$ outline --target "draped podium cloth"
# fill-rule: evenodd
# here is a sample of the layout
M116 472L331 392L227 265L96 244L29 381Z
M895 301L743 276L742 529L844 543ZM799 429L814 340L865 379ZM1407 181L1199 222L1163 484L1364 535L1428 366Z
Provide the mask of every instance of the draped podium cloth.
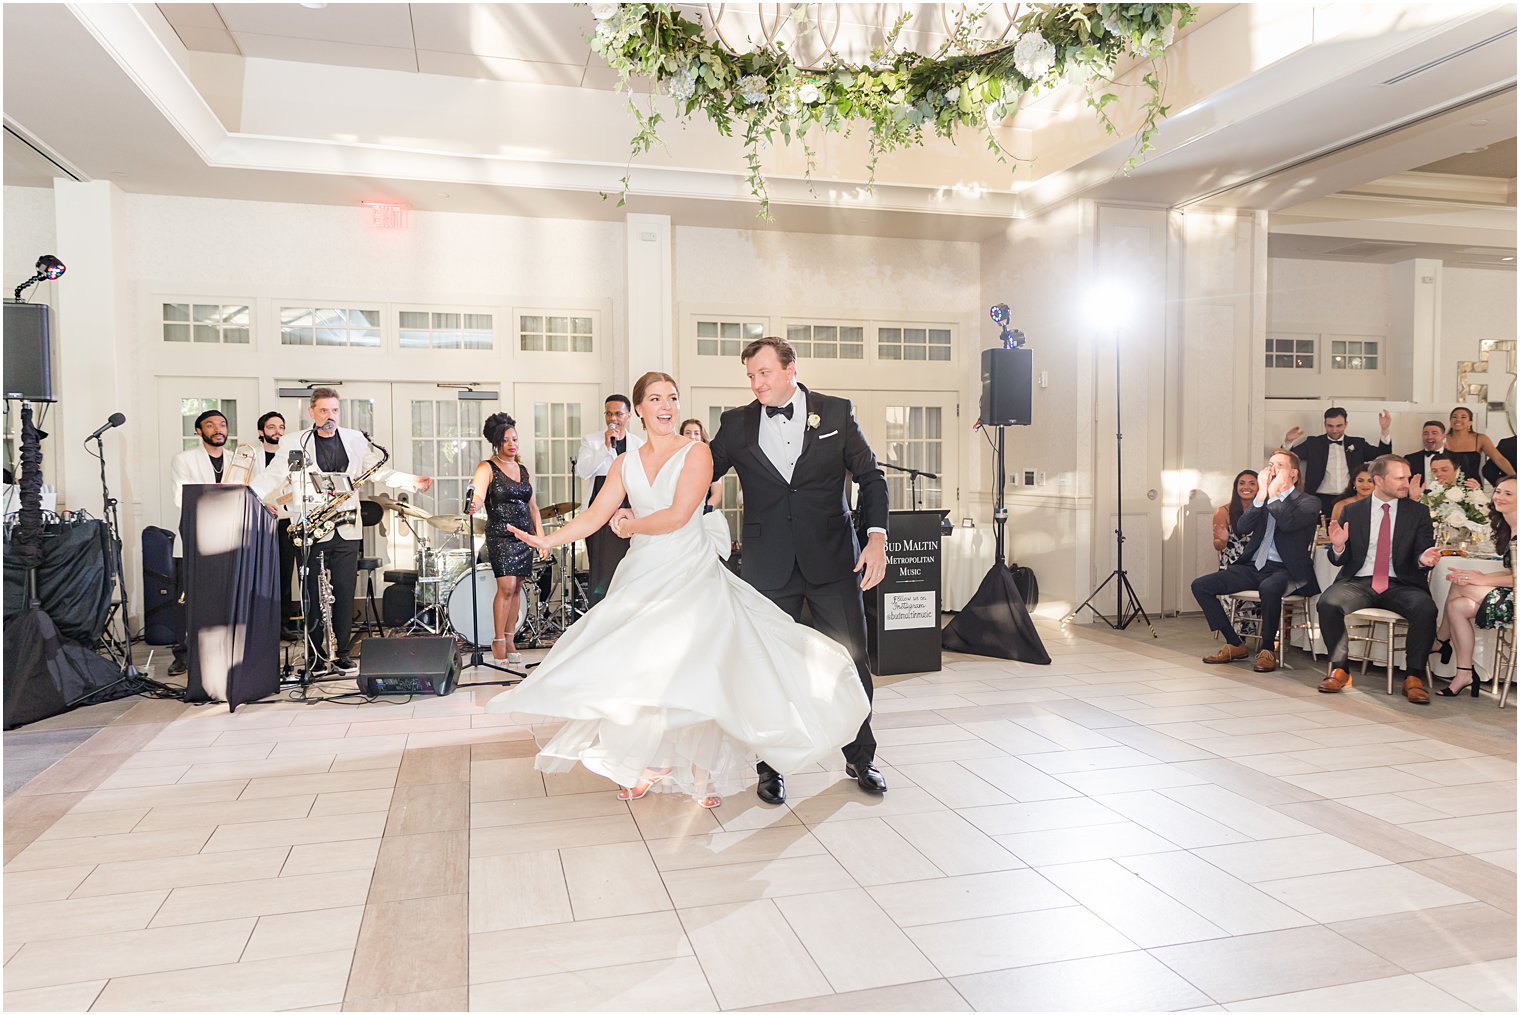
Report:
M184 556L182 588L185 594L186 640L188 651L187 701L226 700L229 708L273 694L278 690L280 633L279 546L276 521L246 485L185 485L180 526Z
M1045 665L1051 661L1015 583L1012 572L1006 565L995 564L989 571L971 600L944 629L941 643L946 650Z
M684 526L663 535L634 535L605 600L570 628L526 682L490 701L488 711L563 717L569 720L540 751L536 767L547 772L567 772L576 762L626 787L634 784L646 767L673 771L653 788L697 796L734 793L752 778L757 756L782 773L794 772L834 753L854 739L870 708L849 653L833 640L799 624L724 567L717 551L718 537L698 508ZM674 454L651 484L636 452L623 457L623 478L634 512L641 517L670 506L688 447Z

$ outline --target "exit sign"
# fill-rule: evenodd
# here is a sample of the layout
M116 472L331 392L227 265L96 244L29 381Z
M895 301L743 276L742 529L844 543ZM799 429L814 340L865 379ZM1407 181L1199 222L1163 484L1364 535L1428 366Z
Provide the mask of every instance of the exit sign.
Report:
M405 227L405 206L397 203L367 201L362 203L371 210L371 223L374 228L385 229L401 229Z

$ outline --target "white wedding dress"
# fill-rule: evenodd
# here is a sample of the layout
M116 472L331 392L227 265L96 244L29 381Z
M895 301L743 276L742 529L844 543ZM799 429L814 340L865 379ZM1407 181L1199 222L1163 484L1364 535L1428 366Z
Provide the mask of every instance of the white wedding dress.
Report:
M491 700L487 710L566 718L568 722L541 748L535 767L546 772L567 772L577 762L623 786L633 786L647 768L672 770L653 789L699 796L735 793L752 777L757 757L785 775L816 762L854 740L870 709L853 661L843 646L794 620L723 566L700 507L683 527L662 535L635 535L604 599L569 629L525 682ZM637 452L623 456L622 475L632 509L641 517L670 506L690 445L671 456L651 485Z

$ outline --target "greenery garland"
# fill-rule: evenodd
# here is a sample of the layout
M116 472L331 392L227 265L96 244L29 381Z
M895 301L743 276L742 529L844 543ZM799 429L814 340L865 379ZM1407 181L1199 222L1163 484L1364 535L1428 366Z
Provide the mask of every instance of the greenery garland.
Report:
M869 182L882 153L924 143L926 128L949 140L959 125L979 130L1000 162L1010 158L991 128L1015 109L1020 98L1069 80L1085 86L1088 105L1111 136L1119 133L1106 108L1119 97L1111 90L1114 62L1127 53L1153 62L1142 78L1150 93L1125 172L1150 148L1160 120L1169 112L1155 63L1196 12L1192 4L1034 4L1015 21L1013 42L987 42L973 37L986 8L968 7L939 57L895 51L896 39L911 15L900 17L869 65L851 65L837 59L815 70L798 66L781 45L739 55L709 39L703 25L664 3L590 4L598 26L589 43L619 76L619 90L630 90L629 108L637 120L629 161L659 144L658 128L663 119L651 98L647 112L634 103L628 81L635 76L653 79L674 102L682 120L700 110L726 137L740 131L751 190L760 204L760 217L769 218L769 200L759 154L765 146L798 138L804 146L809 181L817 161L807 135L813 129L847 134L857 122L869 125ZM623 176L619 205L629 193L629 176Z

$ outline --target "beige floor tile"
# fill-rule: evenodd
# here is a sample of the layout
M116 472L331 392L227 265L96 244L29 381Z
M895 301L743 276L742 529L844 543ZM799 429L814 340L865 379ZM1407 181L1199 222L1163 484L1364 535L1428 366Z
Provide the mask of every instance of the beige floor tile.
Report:
M30 843L65 815L73 811L88 794L78 792L73 793L33 796L12 795L4 800L4 819L3 824L4 842L8 845L16 844L23 845ZM121 809L128 809L133 805L124 805Z
M590 817L566 820L472 828L469 832L470 855L476 858L514 853L633 841L641 839L638 827L625 807L623 812L601 817Z
M1062 829L997 835L992 838L1030 866L1034 867L1175 850L1175 844L1129 821L1121 822L1094 827L1101 830L1075 835L1068 829Z
M181 784L208 782L216 783L239 779L270 779L279 777L322 774L328 772L332 764L332 756L316 756L312 757L266 759L252 762L234 762L192 765L177 781ZM169 771L169 769L154 769L145 771Z
M1232 759L1237 763L1267 775L1277 777L1310 773L1320 771L1313 765L1287 754L1260 754L1239 756Z
M812 959L806 947L771 900L681 909L679 916L719 1004L726 1009L798 999L832 992L832 987ZM755 962L756 946L761 941L768 961Z
M348 999L340 1008L344 1011L387 1011L410 1012L426 1011L459 1012L469 1010L469 987L460 986L378 998Z
M87 862L101 863L166 856L188 856L199 852L209 835L208 828L107 835L89 837L36 841L29 845L6 865L6 870L29 870L51 867L72 866Z
M1410 974L1234 1002L1225 1007L1230 1011L1459 1011L1469 1010L1461 1001L1417 976Z
M796 826L802 824L788 807L768 805L760 801L753 791L747 790L738 794L726 797L720 806L710 811L725 831L738 831L765 827Z
M470 793L472 802L546 796L543 779L535 768L531 757L471 762L470 770Z
M998 747L1007 754L1018 755L1042 753L1060 750L1060 745L1010 720L1001 719L982 722L969 722L960 724L965 730Z
M1501 850L1475 854L1474 858L1502 868L1514 874L1520 866L1520 858L1515 850Z
M387 768L338 771L315 774L291 775L252 779L240 799L295 796L368 789L389 788L395 785L397 771Z
M671 909L672 903L648 849L643 842L627 842L560 849L560 860L575 919L596 919Z
M1226 932L1171 896L1140 878L1113 859L1045 867L1040 872L1060 889L1135 943L1145 948L1224 937Z
M1129 793L1103 795L1094 798L1096 802L1184 848L1195 848L1247 841L1247 836L1212 819L1205 814L1154 791L1138 791Z
M1402 794L1386 793L1343 798L1339 802L1353 809L1383 821L1400 824L1424 820L1433 820L1448 816L1441 812L1413 801Z
M3 1008L8 1011L39 1011L82 1012L88 1010L106 984L107 980L96 980L82 983L75 983L25 990L6 991L3 996Z
M848 786L841 792L830 792L789 803L791 810L804 824L815 825L826 822L854 820L864 818L883 818L894 815L944 810L945 806L926 791L914 786L896 786L884 795L869 795L852 786Z
M869 889L869 894L899 926L908 927L967 920L1030 911L1055 909L1074 905L1074 901L1041 875L1031 870L1020 869L881 886Z
M209 853L248 849L276 845L291 845L342 841L380 836L386 826L386 814L376 812L315 818L302 818L220 826L205 844L203 851Z
M398 770L402 762L405 750L404 746L397 746L388 750L376 752L363 752L351 755L337 755L332 761L329 771L334 773L364 771L380 769L390 769L394 772Z
M1452 966L1514 957L1516 950L1516 925L1513 915L1479 902L1334 923L1331 927L1336 932L1407 970L1420 972Z
M1230 736L1282 732L1295 732L1317 744L1331 746L1313 734L1325 731L1319 722L1310 716L1290 714L1211 720L1204 724L1219 734Z
M394 790L386 788L362 790L320 794L316 797L309 817L321 817L389 810Z
M376 702L355 708L311 708L296 714L290 725L298 727L343 724L362 724L393 721L399 718L410 718L413 713L413 704L382 704L387 698Z
M246 781L234 780L225 781L122 789L98 789L86 794L73 805L74 811L99 811L223 802L238 799L247 785Z
M393 752L402 751L410 747L409 734L394 734L385 736L349 737L333 739L282 742L275 744L270 754L270 758L322 755L332 755L338 757L384 757Z
M1062 773L1058 779L1078 792L1091 795L1142 791L1201 784L1205 779L1185 772L1170 764L1154 764L1096 771Z
M1345 841L1359 846L1392 862L1403 862L1449 856L1461 850L1406 828L1365 814L1331 799L1274 805L1277 811Z
M66 899L94 869L93 865L83 864L75 866L56 868L46 868L30 871L6 872L3 879L3 903L6 908L20 905Z
M661 871L678 870L738 863L762 862L794 857L826 854L828 850L806 827L799 824L700 834L685 837L648 840L647 845L656 865Z
M1159 948L1150 953L1215 1000L1224 1003L1399 975L1404 971L1323 927L1307 927Z
M625 805L633 817L643 837L647 839L689 836L720 831L722 827L712 810L703 808L690 798L670 793L651 793L642 799ZM550 798L565 800L599 798L616 799L615 794L600 792L568 797Z
M1134 950L1134 944L1080 906L910 927L906 933L946 976L956 976Z
M272 742L250 743L222 743L220 737L217 745L201 748L185 748L169 751L145 751L130 756L122 765L122 769L141 769L165 766L242 763L267 759L273 748ZM271 735L280 731L251 731L250 735ZM232 733L225 733L222 737L237 736Z
M346 994L351 998L371 998L410 994L442 988L463 986L468 983L468 897L457 895L372 904L367 906L357 945L352 954L352 966Z
M290 848L287 860L280 872L280 876L297 876L355 870L373 870L376 865L379 846L382 840L377 836L372 838L298 845Z
M914 785L927 791L947 807L956 808L986 806L1013 802L1012 798L954 761L928 764L917 764L900 767L898 771L910 778Z
M1389 863L1385 858L1329 834L1317 834L1286 839L1265 840L1197 849L1195 855L1245 882L1252 883L1379 866Z
M1512 783L1480 782L1462 786L1448 786L1433 790L1418 790L1400 794L1405 799L1449 817L1460 817L1516 810L1516 785Z
M148 786L172 785L180 781L191 768L188 764L147 768L119 768L99 784L99 789L121 789Z
M495 983L476 984L469 989L471 1010L614 1011L715 1011L718 1007L697 960L688 957L568 973L561 973Z
M1291 732L1266 732L1253 734L1237 734L1218 737L1199 738L1192 742L1195 746L1212 754L1229 758L1253 755L1298 752L1313 754L1320 747L1316 743ZM1407 760L1407 756L1400 756L1399 761Z
M1473 757L1460 759L1403 764L1398 767L1401 772L1431 783L1446 786L1460 786L1480 782L1516 782L1516 760L1493 757Z
M531 739L526 740L496 741L484 743L474 743L470 744L472 761L515 759L535 757L538 750L537 743Z
M861 888L841 891L780 898L774 901L791 928L836 991L852 991L935 978L935 968L883 910Z
M1275 810L1215 784L1169 788L1157 792L1253 839L1265 839L1312 834L1316 829Z
M484 983L678 958L694 954L679 919L674 912L666 911L475 934L470 937L470 975L473 982Z
M218 826L306 817L310 813L315 797L302 796L230 801L218 803L153 807L134 830L142 832L187 828L211 828Z
M1258 882L1257 888L1323 923L1462 904L1474 899L1396 864L1286 879Z
M981 739L915 744L881 748L878 752L878 761L896 767L1006 756L1007 752L998 746Z
M477 802L470 809L470 828L482 828L629 814L629 805L617 799L614 793L532 798ZM656 799L652 796L637 803L643 804L656 803Z
M369 891L370 871L358 870L332 873L268 878L263 880L176 888L154 918L152 926L161 927L195 923L209 919L220 920L362 905Z
M890 817L883 820L944 874L951 876L1013 869L1025 866L1019 859L956 812L940 811Z
M1069 751L1116 746L1116 741L1107 736L1088 729L1072 721L1044 711L1014 719L1017 724L1046 739L1056 743L1058 747Z
M414 784L398 785L394 790L387 822L384 827L386 836L404 835L469 828L470 819L469 787L466 782L439 782L428 784Z
M1404 771L1404 766L1398 767L1380 767L1282 776L1285 781L1330 799L1382 793L1391 793L1430 788L1438 784Z
M826 822L814 827L814 834L859 885L867 886L942 877L944 873L882 819L873 819L852 821Z
M1183 772L1197 776L1208 783L1260 804L1271 806L1302 801L1322 801L1319 795L1278 778L1255 771L1230 759L1216 759L1178 763L1176 767Z
M68 838L90 837L102 835L122 834L133 831L148 813L148 808L134 808L120 811L94 811L72 812L62 816L50 826L38 834L36 838L40 841ZM146 831L155 829L140 829Z
M1453 967L1421 973L1420 977L1479 1010L1507 1012L1517 1010L1516 971L1516 959L1510 958Z
M164 889L93 898L69 899L6 906L4 912L4 936L7 944L79 937L145 929L169 893Z
M961 809L957 812L984 832L995 835L1048 830L1077 828L1116 823L1123 820L1122 816L1093 800L1080 797Z
M740 1009L744 1011L847 1012L878 1011L910 1011L943 1012L973 1010L947 980L933 979L919 982L821 996Z
M404 717L349 726L346 736L353 737L437 732L441 731L466 730L471 728L471 717L465 713L451 716L417 717Z
M117 896L133 892L255 880L276 876L285 862L288 850L282 846L222 854L179 855L157 858L102 863L96 866L71 895L76 899L97 896ZM6 872L6 891L9 896L11 874Z
M759 862L665 871L662 877L671 898L678 909L738 903L788 895L837 890L856 887L856 883L831 855L818 855Z
M574 919L559 853L556 849L471 859L469 887L469 934L546 924L564 923Z
M1188 852L1177 851L1120 858L1118 863L1207 920L1234 935L1263 932L1308 925L1315 921L1244 882Z
M585 793L617 792L617 785L605 777L578 765L569 772L563 773L543 774L542 780L547 796L560 796Z
M1435 860L1413 861L1402 864L1406 868L1511 914L1520 912L1517 897L1517 879L1514 871L1473 856L1454 856Z
M902 746L915 744L970 740L977 739L977 733L970 728L961 725L945 723L941 724L876 731L875 735L879 746Z
M1408 764L1416 760L1409 742L1312 748L1291 751L1291 756L1311 764L1320 771L1338 771Z
M244 963L260 960L318 954L327 951L343 950L352 953L357 941L364 912L364 905L352 906L261 916L240 961Z
M58 761L15 791L16 796L48 795L73 792L87 792L95 789L126 760L132 757L132 752L115 754L83 755L71 754Z
M1466 853L1478 853L1513 848L1516 844L1516 820L1514 812L1499 812L1408 823L1404 827L1409 831Z
M1209 998L1167 967L1144 952L1128 952L956 977L951 984L977 1011L1174 1011L1207 1005Z
M112 979L95 1004L101 1010L185 1010L214 1011L279 1010L341 1001L352 955L350 951L327 951L319 953L190 969Z
M961 763L965 768L1016 800L1026 802L1077 797L1081 795L1081 791L1036 769L1021 759L1011 758L978 759Z
M12 991L181 969L193 969L237 961L254 927L254 919L243 919L169 928L138 930L58 940L29 942L5 965L5 986Z
M1249 702L1241 703L1157 705L1147 706L1142 704L1135 698L1110 699L1098 698L1093 700L1102 707L1110 707L1109 702L1113 702L1112 707L1115 713L1138 724L1157 725L1227 718L1233 714L1222 705L1253 704Z
M470 752L468 746L458 745L412 748L410 742L403 758L397 778L397 786L430 785L440 783L468 782L470 777Z
M1023 759L1032 766L1051 775L1058 776L1069 773L1098 771L1152 765L1157 761L1152 757L1125 745L1079 750L1062 750L1054 753L1026 755Z
M463 829L382 838L367 901L374 903L447 895L465 894L468 889L469 833Z

